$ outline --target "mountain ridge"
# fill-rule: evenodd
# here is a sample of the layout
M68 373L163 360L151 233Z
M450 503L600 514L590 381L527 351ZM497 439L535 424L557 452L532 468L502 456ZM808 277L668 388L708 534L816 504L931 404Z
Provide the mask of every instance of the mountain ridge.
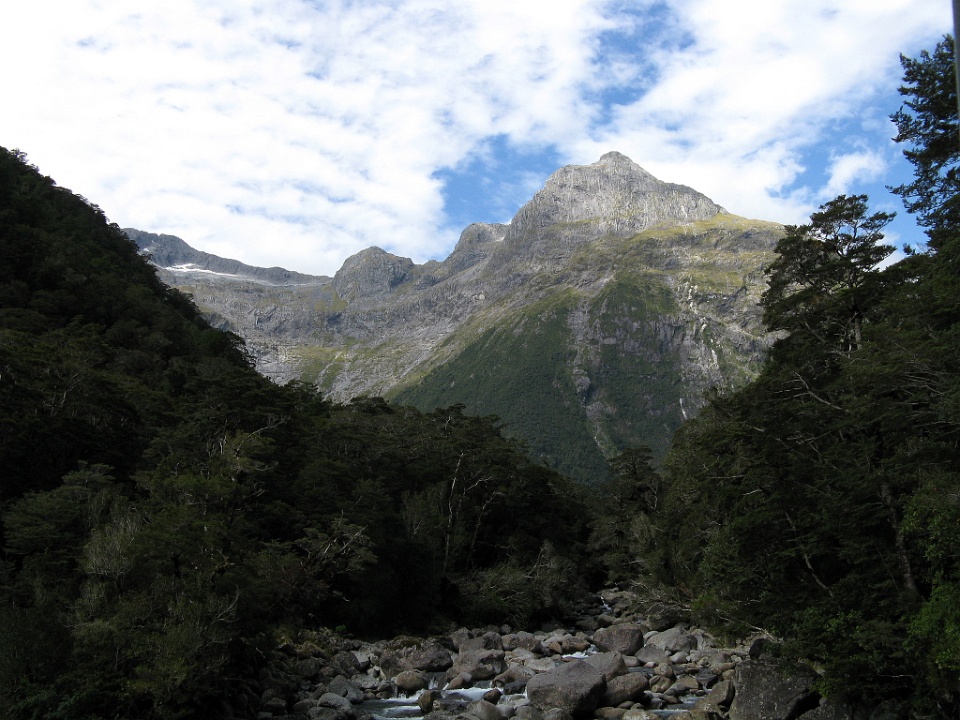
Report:
M301 285L264 284L261 274L206 257L203 269L234 269L230 278L162 265L154 258L165 281L189 293L214 322L245 337L262 372L281 382L298 377L316 384L334 401L361 395L377 395L426 408L463 402L470 411L497 414L543 460L585 479L603 475L605 459L630 446L644 443L662 455L676 426L698 410L709 387L733 387L751 376L770 342L761 329L757 302L764 286L763 271L783 226L737 217L692 188L660 181L620 153L608 153L593 165L560 168L508 224L474 223L466 228L447 259L418 264L378 248L368 248L348 258L333 277L305 276ZM162 247L160 237L141 232L135 239L141 248ZM510 373L524 366L525 384L517 385ZM558 427L566 428L550 443L541 440ZM496 373L484 363L500 356ZM564 446L581 448L573 461Z

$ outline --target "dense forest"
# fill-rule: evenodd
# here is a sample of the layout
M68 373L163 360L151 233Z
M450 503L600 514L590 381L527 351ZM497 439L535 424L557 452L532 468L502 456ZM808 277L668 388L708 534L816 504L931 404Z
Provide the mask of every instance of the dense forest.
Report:
M931 53L904 59L903 106L893 117L907 158L915 168L915 181L894 189L928 234L928 247L881 271L878 265L893 249L881 243L888 214L870 213L865 196L840 197L824 205L807 226L791 227L777 247L778 259L768 268L769 286L762 303L767 326L784 334L771 351L760 377L739 391L713 398L703 413L678 432L666 470L668 481L658 551L668 580L689 589L701 620L764 628L786 639L786 651L817 663L825 672L824 691L850 691L875 698L912 698L918 715L957 717L960 662L960 197L960 147L952 40L948 37Z
M584 490L544 467L531 464L515 442L503 438L493 418L467 417L459 406L423 413L370 397L335 406L304 385L276 386L254 372L238 338L210 328L187 298L163 286L127 237L94 206L44 177L19 152L0 151L0 514L3 554L0 578L0 700L7 717L53 718L205 716L204 703L225 691L230 678L256 673L260 647L272 647L284 632L312 626L345 626L356 633L426 632L453 621L479 624L490 619L525 622L557 612L592 580L581 572L589 536Z
M239 338L211 329L188 298L164 286L124 234L96 206L45 178L19 151L0 150L0 709L10 718L215 717L218 699L242 678L257 675L267 649L298 628L339 626L361 635L434 632L457 624L529 623L562 613L584 591L607 581L659 587L689 607L694 621L737 632L761 628L784 639L782 653L814 662L824 671L823 692L899 700L906 714L958 716L960 705L960 409L960 153L951 39L930 53L904 60L904 107L893 116L916 180L895 190L928 233L929 243L885 270L882 231L890 216L870 211L865 196L842 196L826 204L804 226L790 227L778 247L763 305L766 325L782 333L756 382L713 398L699 417L682 427L659 473L643 447L612 460L612 482L598 489L586 488L526 459L524 448L501 434L494 417L470 417L458 406L425 413L369 397L334 405L306 384L274 385L254 372Z

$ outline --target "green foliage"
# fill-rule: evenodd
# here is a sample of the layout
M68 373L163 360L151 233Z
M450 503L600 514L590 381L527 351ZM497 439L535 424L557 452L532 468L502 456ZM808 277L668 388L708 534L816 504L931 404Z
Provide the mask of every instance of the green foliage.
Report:
M914 168L915 180L892 189L903 198L906 209L915 215L919 224L927 229L932 248L939 251L946 250L955 256L956 230L960 224L960 173L960 145L956 142L960 132L958 124L954 53L954 38L946 35L932 53L924 50L917 59L901 56L904 83L898 91L905 98L904 106L891 116L898 128L897 142L905 144L904 155Z
M619 276L609 282L597 296L588 300L571 291L553 296L486 331L451 360L438 367L416 384L399 391L392 400L428 410L447 402L462 403L470 412L498 415L507 433L525 442L531 456L564 474L592 485L609 479L607 458L648 438L658 460L666 454L671 433L682 423L680 350L672 329L664 328L664 317L679 312L672 293L661 278L652 273L648 276ZM575 342L573 324L580 322L589 338L581 343Z
M894 247L882 244L882 230L894 217L889 213L867 214L867 197L863 195L849 197L842 195L822 206L813 216L809 225L788 227L786 235L777 245L778 258L768 267L769 287L763 297L764 321L769 330L789 330L792 343L804 339L837 345L844 351L861 345L863 321L881 294L882 275L874 271L876 266L892 253Z
M276 387L252 370L236 337L209 328L188 299L163 287L132 245L97 209L38 174L19 153L0 151L0 434L0 550L0 705L10 718L212 718L234 679L256 677L258 655L249 649L270 642L282 628L348 625L357 633L419 631L449 619L536 617L561 607L564 593L576 587L587 529L583 498L566 479L526 459L518 443L503 436L493 417L468 417L459 406L426 414L369 397L336 407L302 384ZM481 577L495 578L498 568L519 568L541 585L518 604L472 591Z
M690 589L700 619L741 628L757 627L783 635L787 651L823 667L822 691L858 695L866 701L910 699L916 716L955 716L960 703L956 685L960 530L959 416L957 410L960 346L956 309L960 291L954 264L957 140L951 40L915 61L905 59L907 108L894 116L918 173L915 183L897 189L930 230L932 254L916 255L881 272L876 266L891 250L879 242L889 214L868 212L865 196L840 197L823 206L804 227L790 228L778 247L779 257L769 268L770 286L763 300L765 322L785 335L776 343L758 379L738 391L715 396L697 419L680 430L665 467L668 488L661 516L668 570L675 582Z
M662 479L653 466L653 457L650 448L640 447L626 450L611 461L612 479L599 487L593 497L594 507L592 511L594 520L589 542L591 553L604 568L605 582L615 584L628 582L637 578L658 575L660 568L658 549L660 545L660 529L657 522L662 500Z
M531 456L567 475L588 481L605 476L606 463L589 430L583 408L571 401L577 394L570 368L574 358L567 318L577 299L571 295L551 298L526 311L513 321L486 331L451 361L434 370L416 385L400 391L393 399L399 403L408 403L427 411L450 402L462 404L473 413L496 415L503 421L508 432L526 443Z

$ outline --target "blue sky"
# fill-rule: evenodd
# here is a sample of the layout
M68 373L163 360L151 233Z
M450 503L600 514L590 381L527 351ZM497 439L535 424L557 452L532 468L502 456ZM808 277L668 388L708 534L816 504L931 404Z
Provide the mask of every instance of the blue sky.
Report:
M0 93L17 101L0 105L0 145L23 150L44 173L96 203L119 225L177 235L198 248L252 264L332 275L349 255L374 244L419 262L446 256L470 221L507 222L557 168L566 164L590 164L610 149L622 152L662 180L690 185L738 215L795 224L837 193L869 193L874 209L900 211L890 239L916 244L923 237L884 186L904 182L910 172L894 142L889 115L899 107L900 56L931 48L953 25L947 0L247 0L35 0L5 5L0 16L9 32L0 46Z

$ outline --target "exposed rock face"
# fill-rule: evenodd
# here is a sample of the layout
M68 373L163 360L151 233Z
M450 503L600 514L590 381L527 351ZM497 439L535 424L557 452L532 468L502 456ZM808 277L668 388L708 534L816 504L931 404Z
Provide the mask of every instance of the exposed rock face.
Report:
M569 166L557 171L508 225L478 223L467 227L447 260L420 265L373 247L349 258L334 278L264 272L194 251L176 238L126 231L160 265L163 279L189 293L216 324L244 336L262 372L282 382L298 376L316 383L331 399L345 401L359 395L380 395L427 410L463 402L471 412L499 415L509 430L527 442L535 457L588 482L604 476L607 458L627 447L643 444L663 453L674 430L701 407L706 389L739 384L753 375L770 341L760 328L757 302L765 286L762 268L769 263L782 226L735 217L690 188L661 182L620 153L609 153L590 166Z
M736 688L736 693L729 712L731 720L789 720L819 706L819 696L810 688L819 675L809 668L767 659L750 659L737 666L733 681Z

